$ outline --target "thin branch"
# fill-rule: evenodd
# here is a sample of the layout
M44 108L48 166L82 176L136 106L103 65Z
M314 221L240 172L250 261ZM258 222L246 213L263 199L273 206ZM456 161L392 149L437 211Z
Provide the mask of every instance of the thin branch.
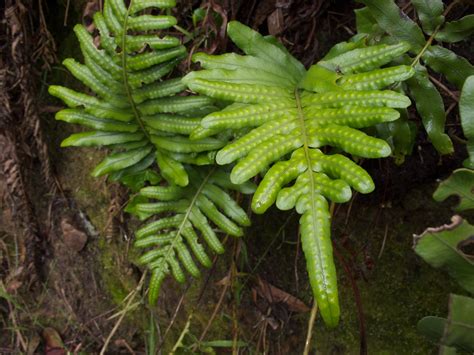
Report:
M305 347L303 353L304 355L308 355L311 345L312 333L318 310L318 306L316 300L314 300L309 321L308 322L308 328L307 335L305 343Z
M111 340L114 335L119 328L125 316L131 308L132 307L130 307L137 294L138 294L142 287L144 283L144 281L146 277L147 271L145 271L142 276L136 288L127 296L128 300L122 313L120 317L115 324L112 330L108 336L100 352L100 355L104 355Z
M459 102L459 97L456 95L448 88L442 83L432 76L430 74L429 78L432 82L442 89L447 95L451 97L454 101Z

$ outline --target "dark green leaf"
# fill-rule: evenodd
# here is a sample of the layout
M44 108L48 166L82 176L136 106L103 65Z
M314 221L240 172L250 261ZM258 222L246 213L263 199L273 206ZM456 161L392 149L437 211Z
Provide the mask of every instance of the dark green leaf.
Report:
M357 33L371 34L379 28L377 22L371 13L368 7L363 8L354 10L356 17L356 25Z
M457 21L447 22L439 32L435 35L435 39L439 41L452 43L457 42L463 40L467 38L474 33L474 14L471 14L464 17Z
M455 209L455 211L462 211L470 209L474 209L474 170L466 169L459 169L454 171L451 176L440 184L432 197L437 201L442 201L452 195L455 195L459 197L460 201L459 205Z
M441 154L449 154L454 151L452 142L448 135L444 133L446 117L445 113L443 100L439 92L429 79L428 73L425 68L421 66L417 66L415 75L407 81L410 92L418 112L422 119L423 124L430 140L436 149Z
M414 245L415 252L433 267L447 269L448 273L468 291L474 294L474 264L473 255L469 255L463 252L469 252L467 247L473 243L474 227L457 215L452 218L452 224L434 228L428 228L420 235L414 237L415 247Z
M474 299L459 295L451 294L449 304L449 313L447 319L439 317L430 316L422 319L418 322L418 330L434 343L442 344L442 354L455 354L457 349L472 353L474 349Z
M458 354L458 353L456 349L457 348L445 346L443 345L444 346L440 346L438 355L454 355Z
M419 321L417 325L418 331L428 338L428 339L434 343L439 343L443 335L447 320L445 318L432 316L428 316L423 318Z
M144 212L143 212L138 209L136 206L145 203L149 202L148 198L145 197L141 195L134 195L130 200L124 210L126 212L136 216L137 217L141 220L143 220L147 218L152 214Z
M400 117L397 121L378 124L376 127L377 135L387 141L390 145L392 149L392 154L395 160L395 163L399 165L403 163L406 155L410 155L412 152L416 136L416 125L408 121L408 114L405 108L399 111L400 113Z
M193 11L192 20L194 28L195 27L196 27L198 23L204 19L206 15L206 10L203 8L197 8L197 9Z
M467 149L469 157L464 162L464 166L468 168L474 169L474 75L467 78L463 86L459 103L460 117L464 135L468 141L467 144Z
M130 188L132 192L136 192L146 185L144 183L148 182L152 185L157 185L161 181L161 177L153 170L148 169L146 170L138 171L138 172L124 176L120 180L124 185Z
M474 75L474 66L467 60L463 57L459 56L450 50L439 46L430 46L422 57L426 64L432 69L437 72L445 75L448 80L460 89L461 89L465 81L468 76Z
M420 27L405 14L401 10L395 3L393 0L358 0L367 6L381 28L399 41L405 41L411 44L413 50L419 52L425 44L425 39Z
M462 350L472 354L474 351L474 298L451 294L449 304L449 313L441 342L442 344Z
M445 19L443 15L444 6L442 0L412 0L411 3L415 7L423 29L427 34L431 35L437 27L444 23Z

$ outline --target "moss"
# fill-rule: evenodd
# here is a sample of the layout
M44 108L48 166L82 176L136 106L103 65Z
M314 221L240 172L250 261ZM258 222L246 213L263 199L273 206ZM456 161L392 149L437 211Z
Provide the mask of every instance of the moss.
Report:
M370 252L374 264L373 271L365 270L365 280L358 280L364 311L369 353L399 354L400 353L423 354L436 351L436 347L428 342L417 332L416 325L419 319L428 315L446 315L449 293L460 289L446 274L432 268L417 257L412 249L413 233L421 233L425 228L449 221L452 212L431 200L432 185L409 192L403 201L393 202L393 207L383 210L379 216L383 223L378 223L375 228L367 227L373 225L374 216L378 214L379 206L363 206L351 215L351 222L345 230L350 232L350 238L354 240L352 247L359 251L361 246ZM324 352L339 348L346 352L357 352L359 344L358 323L356 308L349 282L338 264L342 314L340 327L334 330L327 330L320 322L316 335L317 348ZM343 228L336 228L336 236ZM368 265L360 264L361 270ZM386 237L383 252L381 249Z
M102 237L98 244L100 252L100 260L102 268L100 272L105 288L110 294L114 303L121 304L124 298L136 287L136 284L128 274L123 275L120 266L118 266L115 260L117 255L118 250L110 243L107 243Z

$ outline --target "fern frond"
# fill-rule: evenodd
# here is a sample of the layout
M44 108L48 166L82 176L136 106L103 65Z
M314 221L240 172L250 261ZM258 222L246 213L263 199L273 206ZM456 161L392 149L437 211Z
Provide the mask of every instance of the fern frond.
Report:
M338 47L320 62L312 66L308 71L280 45L237 22L228 24L228 35L246 55L226 54L215 56L196 54L194 60L201 63L204 70L188 74L183 80L193 91L233 103L222 111L210 113L202 120L201 127L191 133L191 137L203 137L202 128L206 129L208 135L230 129L249 129L250 131L219 150L216 160L221 165L237 162L231 173L231 181L236 184L243 183L262 172L266 171L253 197L252 208L257 213L264 213L274 202L282 210L295 208L301 216L301 238L311 285L322 316L328 326L336 326L339 318L337 284L330 237L330 215L327 201L346 202L351 198L351 188L363 193L371 192L374 188L372 180L366 171L344 155L323 153L320 148L333 147L351 155L367 158L388 157L391 153L390 146L383 140L366 135L361 129L381 123L397 120L400 115L396 109L409 107L410 101L406 96L391 90L379 90L415 75L410 66L381 67L407 51L410 46L405 43L366 47L352 46Z
M142 188L139 194L139 198L147 198L151 201L134 204L127 209L144 220L152 216L159 218L139 229L136 233L135 247L147 250L138 261L152 271L148 297L151 304L156 303L161 283L166 276L171 273L178 282L185 282L185 270L194 277L199 277L200 272L194 258L203 266L210 267L211 261L205 249L204 244L213 252L219 254L224 253L224 248L215 231L213 225L229 235L238 237L243 235L242 227L250 225L250 221L246 213L228 193L228 189L238 190L244 193L251 193L255 190L252 184L235 185L230 182L228 173L222 169L202 167L198 168L192 168L188 166L186 172L190 178L190 184L186 187L176 185L156 186L150 186Z
M163 176L171 183L185 186L190 182L182 162L193 161L198 154L223 147L225 141L214 138L191 141L187 137L199 124L199 116L214 111L213 100L207 97L177 96L186 88L180 79L163 79L186 54L186 49L180 43L179 39L169 36L159 36L160 31L176 25L176 18L166 15L150 15L142 12L154 8L169 8L175 6L175 1L167 0L133 0L127 8L123 0L105 0L103 13L94 14L94 23L100 35L95 39L81 24L74 27L84 58L84 64L68 57L63 63L73 76L83 83L93 94L82 93L62 86L50 86L49 93L63 100L70 108L57 112L56 119L82 125L93 130L72 135L63 142L61 146L108 146L112 152L93 170L94 177L110 173L112 179L119 179L125 175L124 169L135 172L146 169L156 160ZM212 161L200 159L201 163Z

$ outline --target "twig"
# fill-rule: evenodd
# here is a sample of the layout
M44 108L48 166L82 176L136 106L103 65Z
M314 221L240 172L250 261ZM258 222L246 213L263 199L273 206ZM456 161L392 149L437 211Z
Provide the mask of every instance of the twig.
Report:
M451 103L451 104L446 111L446 116L448 116L453 109L457 106L457 102L455 102ZM459 124L456 124L456 126L459 126ZM450 124L446 125L449 126L449 125Z
M136 354L135 352L127 342L125 339L119 339L114 343L118 346L124 347L128 350L130 354L134 355Z
M384 237L380 251L378 255L378 258L379 260L382 255L385 247L385 245L388 235L388 224L386 224L384 235Z
M70 0L67 0L65 13L64 18L63 26L66 27L67 25L68 20L68 16L70 5Z
M192 40L194 39L194 35L185 29L178 25L174 25L173 28L174 28L178 31L184 35L190 39L188 40Z
M457 95L453 94L451 90L449 89L442 83L432 76L430 75L429 77L431 81L441 88L443 91L455 101L457 102L459 101L459 97Z
M298 267L297 263L299 258L300 252L300 234L299 229L298 227L297 246L296 253L294 261L294 267L295 283L295 287L297 294L299 291L299 282L298 271Z
M350 215L352 210L353 204L358 194L358 192L355 192L353 196L350 201L349 206L347 211L345 220L344 224L344 228L347 227Z
M185 335L188 333L191 322L193 315L193 313L191 313L188 318L184 328L174 346L170 353L171 355L176 353L176 350L181 346Z
M318 308L318 306L316 300L313 301L313 306L312 306L310 318L308 322L308 328L304 351L303 353L304 355L308 355L311 345L311 341L313 329L317 314Z
M124 311L120 317L115 324L112 330L108 336L100 352L100 355L104 355L111 340L114 335L118 329L128 311L131 304L137 294L138 294L142 287L145 279L146 277L147 271L145 271L142 276L136 288L127 296L128 300L125 306Z

